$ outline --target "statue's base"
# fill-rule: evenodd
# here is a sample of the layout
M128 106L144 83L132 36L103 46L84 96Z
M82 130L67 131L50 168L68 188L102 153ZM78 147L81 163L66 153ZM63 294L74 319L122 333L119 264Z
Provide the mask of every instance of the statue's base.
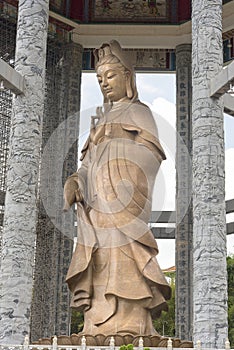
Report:
M85 336L87 346L109 346L110 344L111 337L115 338L114 339L115 346L119 346L124 345L133 344L133 346L138 347L139 345L139 339L142 338L144 347L167 347L168 339L170 338L164 336L156 335L151 336L143 335L135 335L127 334L123 335L117 334L109 335L107 336L102 334L94 335L81 333L77 334L73 334L70 336L61 335L57 337L57 341L58 345L70 345L81 346L82 337ZM172 342L172 348L193 348L193 343L190 341L181 340L178 338L171 338ZM53 343L53 339L47 338L43 338L33 344L44 345L50 345Z

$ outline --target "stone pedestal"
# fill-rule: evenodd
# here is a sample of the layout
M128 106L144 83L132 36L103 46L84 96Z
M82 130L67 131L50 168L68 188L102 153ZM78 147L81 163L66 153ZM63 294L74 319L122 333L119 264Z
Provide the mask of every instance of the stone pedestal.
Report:
M192 202L191 198L192 194L192 137L191 113L192 97L191 57L192 46L187 44L177 46L176 51L176 68L177 90L177 137L176 160L176 170L177 174L176 179L176 330L177 336L183 340L191 340L192 336L192 330L193 314L192 316L193 303L192 296L193 298L192 284L193 278L192 255L193 220L192 215Z

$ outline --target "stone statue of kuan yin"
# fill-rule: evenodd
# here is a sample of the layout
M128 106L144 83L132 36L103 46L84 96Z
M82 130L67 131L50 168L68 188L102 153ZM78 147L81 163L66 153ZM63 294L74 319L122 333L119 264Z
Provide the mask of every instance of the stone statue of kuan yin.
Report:
M158 250L156 242L148 226L151 210L152 194L155 178L161 163L166 158L158 138L156 125L150 109L138 100L134 71L118 42L112 41L95 50L97 78L104 98L104 103L102 107L97 108L97 115L92 117L90 133L82 152L82 164L78 171L67 179L64 190L65 204L64 210L68 210L73 203L77 202L78 226L78 241L67 276L67 282L72 293L71 307L84 312L84 327L82 334L124 335L129 333L133 335L157 335L151 319L159 317L162 310L168 310L166 301L170 298L171 290L156 260Z

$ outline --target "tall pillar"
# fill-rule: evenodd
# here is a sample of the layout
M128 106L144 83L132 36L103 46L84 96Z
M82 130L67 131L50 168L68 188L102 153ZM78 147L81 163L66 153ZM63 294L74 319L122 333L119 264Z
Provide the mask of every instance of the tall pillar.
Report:
M46 53L46 47L49 5L49 0L20 0L18 7L18 22L15 69L25 77L25 94L15 98L13 102L13 112L9 148L6 198L5 202L4 225L2 247L0 298L0 344L18 344L23 342L25 335L29 333L33 280L34 252L36 233L36 197L40 156L42 119L43 115L44 84Z
M222 99L210 98L209 81L213 78L222 70L223 62L222 39L222 0L193 0L192 19L192 65L193 87L193 210L194 250L193 254L194 270L193 286L194 290L194 341L200 340L203 347L223 348L228 334L227 319L227 287L226 254L225 193L223 114L223 104Z
M65 217L62 213L63 201L63 190L62 185L67 177L77 170L77 140L79 133L80 90L82 65L82 48L79 44L67 43L57 45L49 42L47 60L47 94L45 104L45 112L43 128L43 153L41 175L41 182L37 237L35 276L35 284L32 309L31 337L33 341L42 338L57 335L69 334L70 324L70 294L65 281L67 270L71 260L74 236L76 235L72 210Z
M191 119L192 91L191 58L192 48L190 44L183 44L176 47L176 70L177 92L177 136L176 159L176 170L177 174L176 179L176 332L178 337L183 340L191 340L192 336L192 327L193 319L192 308L193 310L192 289L193 270L192 263L192 250L193 230L192 225L193 219L191 195L192 195L192 171L191 166L192 150Z
M0 90L0 265L1 263L1 246L3 226L4 208L5 202L6 180L6 176L7 162L8 152L9 132L11 119L12 109L12 95L11 91L7 90ZM0 8L0 13L1 17L0 24L0 57L5 60L8 64L14 60L15 56L15 37L16 31L15 29L16 25L10 21L7 15L1 12L1 5Z

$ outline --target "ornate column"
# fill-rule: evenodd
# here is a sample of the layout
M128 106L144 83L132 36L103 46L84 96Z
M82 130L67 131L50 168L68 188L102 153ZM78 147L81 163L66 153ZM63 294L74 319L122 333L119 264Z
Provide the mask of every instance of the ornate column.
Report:
M63 190L62 186L66 178L77 170L77 142L79 130L80 89L82 65L82 47L78 44L72 43L57 43L49 42L47 60L47 91L43 129L43 152L41 174L41 181L37 237L36 263L35 270L35 284L32 311L31 336L32 340L37 340L42 337L50 337L54 335L69 334L70 320L70 294L65 281L67 270L70 263L73 247L73 239L76 232L72 210L64 216L62 212L63 204Z
M33 280L34 253L36 234L36 197L40 156L42 120L43 116L44 84L46 53L46 47L49 5L49 0L20 0L18 7L18 24L16 48L16 58L15 69L25 77L25 95L18 96L13 102L13 111L9 148L6 198L5 202L4 225L2 247L0 298L0 344L18 344L23 342L25 335L29 333Z
M6 180L7 161L8 153L9 132L10 128L12 109L12 95L11 91L7 90L0 90L0 165L0 230L0 264L1 262L1 246L3 226L4 208L5 202ZM0 7L0 14L1 18L0 25L0 57L4 59L8 64L14 60L15 56L15 49L16 29L15 31L16 24L11 22L8 16L2 12Z
M176 180L176 332L178 337L184 340L191 340L192 334L192 324L193 320L192 311L193 307L192 292L192 280L193 276L192 257L192 242L193 230L192 226L193 220L191 194L192 196L192 171L191 167L192 149L191 111L192 99L191 53L192 49L191 44L183 44L176 47L176 70L177 92L177 137L176 160L176 169L177 173Z
M223 115L223 105L222 98L210 98L209 81L222 70L223 62L222 39L222 0L205 1L201 0L193 0L192 19L192 66L193 88L193 182L193 217L194 223L193 228L194 241L193 239L194 250L193 254L194 270L193 286L194 290L194 341L200 340L203 347L223 348L228 333L227 322L227 284L226 261L226 242L225 193Z

